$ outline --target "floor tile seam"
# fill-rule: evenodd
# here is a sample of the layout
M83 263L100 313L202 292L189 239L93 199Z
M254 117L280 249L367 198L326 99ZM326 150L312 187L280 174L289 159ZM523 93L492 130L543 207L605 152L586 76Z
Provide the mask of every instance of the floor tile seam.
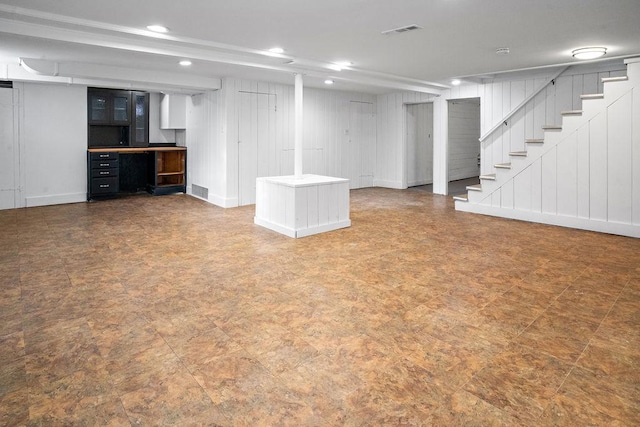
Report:
M583 356L587 350L592 344L593 339L601 328L604 322L612 311L623 292L629 284L629 281L625 286L620 292L611 306L605 315L601 320L598 325L598 326L592 334L587 343L580 354L576 359L573 365L592 372L594 372L577 364Z

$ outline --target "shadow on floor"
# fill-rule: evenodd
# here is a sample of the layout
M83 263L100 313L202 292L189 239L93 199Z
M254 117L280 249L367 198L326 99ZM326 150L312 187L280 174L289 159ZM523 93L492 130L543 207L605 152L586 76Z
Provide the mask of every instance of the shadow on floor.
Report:
M452 196L467 193L466 187L470 185L475 185L480 183L479 177L474 177L460 180L452 181L448 183L448 195ZM433 192L433 185L431 184L419 186L410 187L411 190L423 191L431 193Z

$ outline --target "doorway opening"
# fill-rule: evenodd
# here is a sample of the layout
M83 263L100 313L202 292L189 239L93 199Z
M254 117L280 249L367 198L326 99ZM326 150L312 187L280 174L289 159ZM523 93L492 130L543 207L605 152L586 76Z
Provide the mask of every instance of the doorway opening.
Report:
M467 193L466 186L479 184L480 166L480 131L481 117L480 98L467 98L465 99L454 99L448 101L448 195L455 195Z
M428 103L410 104L406 104L406 143L407 187L433 193L433 102Z

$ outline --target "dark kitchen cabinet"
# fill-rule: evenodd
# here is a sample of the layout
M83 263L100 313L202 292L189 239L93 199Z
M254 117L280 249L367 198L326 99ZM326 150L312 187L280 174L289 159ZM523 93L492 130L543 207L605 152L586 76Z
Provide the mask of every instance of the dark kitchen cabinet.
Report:
M133 91L114 89L88 88L88 148L147 147L149 143L149 93L141 91Z
M149 93L134 91L131 93L132 97L132 106L131 113L132 123L130 129L130 146L137 147L144 147L148 146L149 140Z
M128 126L131 121L131 91L115 90L89 88L88 93L88 121L89 125L113 125Z

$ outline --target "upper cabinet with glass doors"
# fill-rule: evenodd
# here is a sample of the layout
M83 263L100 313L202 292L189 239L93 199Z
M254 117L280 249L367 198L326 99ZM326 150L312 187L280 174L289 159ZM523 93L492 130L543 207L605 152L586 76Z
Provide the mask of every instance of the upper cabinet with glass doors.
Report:
M88 120L90 125L115 125L126 126L131 123L131 92L122 90L111 90L90 88L88 92Z

